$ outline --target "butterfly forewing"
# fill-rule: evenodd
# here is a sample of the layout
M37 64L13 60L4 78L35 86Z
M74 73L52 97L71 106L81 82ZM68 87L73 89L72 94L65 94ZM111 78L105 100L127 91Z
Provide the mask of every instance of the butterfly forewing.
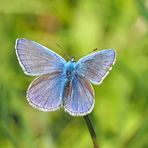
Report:
M66 97L65 95L66 102L64 107L67 112L74 116L82 116L87 114L91 112L94 106L94 92L92 87L90 83L83 77L76 75L73 79L70 85L69 93L68 92Z
M63 68L66 62L63 58L51 50L45 47L44 46L37 43L36 42L25 39L17 39L16 44L16 53L20 64L24 71L27 75L36 75L36 76L50 73L63 71Z
M30 104L34 107L40 110L47 111L53 111L59 108L62 104L62 100L64 84L65 76L62 74L60 74L57 72L54 73L45 75L38 78L33 81L29 87L27 93L27 98Z
M100 84L102 81L106 76L109 72L110 69L111 71L111 68L115 61L116 55L115 50L111 49L107 50L104 50L97 52L94 53L84 57L78 61L76 68L76 70L77 74L82 76L89 80L93 83L96 84Z

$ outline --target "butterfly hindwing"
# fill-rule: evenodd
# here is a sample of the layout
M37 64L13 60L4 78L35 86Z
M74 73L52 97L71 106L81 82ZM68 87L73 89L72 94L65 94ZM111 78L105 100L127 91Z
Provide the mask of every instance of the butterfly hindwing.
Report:
M49 74L42 76L41 76L33 81L30 85L27 92L27 98L30 104L34 107L40 110L45 111L53 111L59 109L62 104L62 98L63 94L64 82L65 78L64 75L58 73L58 72L54 72L56 73Z
M69 87L68 91L69 91L65 97L66 100L65 103L64 107L67 112L74 116L82 116L87 114L91 112L94 106L94 92L92 87L90 83L83 77L76 75L75 75Z

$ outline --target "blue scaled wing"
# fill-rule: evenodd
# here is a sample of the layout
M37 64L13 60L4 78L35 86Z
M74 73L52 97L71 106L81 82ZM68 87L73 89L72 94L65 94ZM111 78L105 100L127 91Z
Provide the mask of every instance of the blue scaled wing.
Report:
M17 57L21 66L25 73L25 74L33 76L37 76L41 75L55 72L59 72L62 71L64 66L66 62L63 58L51 50L38 43L25 39L21 38L16 40L16 45L15 45Z
M62 102L63 91L65 79L64 75L57 73L59 72L54 72L54 73L41 76L40 77L35 79L30 85L27 91L27 98L30 104L31 105L36 108L43 111L52 111L56 110L61 107L63 103Z
M76 73L79 75L84 77L89 80L93 83L96 84L100 84L107 75L111 69L113 64L115 63L116 55L116 54L115 50L111 49L107 49L109 50L103 50L96 52L84 57L78 61L77 65L76 66Z
M65 96L64 109L70 114L74 116L83 116L90 113L92 110L94 106L94 92L92 87L90 83L83 77L76 75L75 75L71 83L70 84L68 89L66 89Z

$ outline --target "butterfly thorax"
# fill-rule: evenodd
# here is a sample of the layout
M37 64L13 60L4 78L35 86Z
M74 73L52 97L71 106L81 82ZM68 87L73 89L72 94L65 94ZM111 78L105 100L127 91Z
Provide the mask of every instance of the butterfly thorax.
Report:
M65 73L66 77L69 81L71 81L75 74L75 70L76 62L74 61L70 61L68 62L67 62L64 73Z

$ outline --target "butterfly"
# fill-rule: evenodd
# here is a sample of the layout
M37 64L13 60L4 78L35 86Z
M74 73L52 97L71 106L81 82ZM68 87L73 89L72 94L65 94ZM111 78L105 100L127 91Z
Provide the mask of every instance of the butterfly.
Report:
M26 75L33 76L38 76L30 85L27 91L27 99L30 105L38 109L43 111L47 111L51 112L63 107L66 112L73 116L83 116L88 114L92 111L95 102L94 97L94 91L91 83L96 84L100 84L107 75L111 69L113 64L115 63L116 55L115 50L111 49L98 51L90 54L81 58L77 63L73 57L70 61L66 62L65 59L53 51L38 43L37 42L21 38L16 40L15 50L16 48L16 53L19 63L23 70Z

